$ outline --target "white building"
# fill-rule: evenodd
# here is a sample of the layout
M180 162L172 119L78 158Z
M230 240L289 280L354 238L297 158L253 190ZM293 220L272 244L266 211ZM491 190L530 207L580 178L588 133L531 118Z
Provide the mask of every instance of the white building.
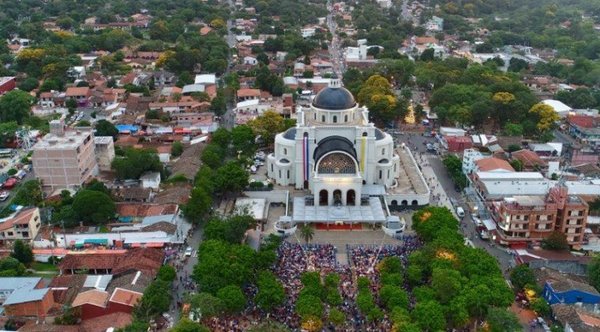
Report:
M156 190L158 190L161 182L161 176L160 172L149 172L144 174L140 177L141 185L144 188L148 188Z
M390 200L389 205L424 205L428 203L429 191L423 178L410 152L402 146L395 151L392 137L374 126L368 119L369 110L358 105L349 91L339 86L338 81L334 79L329 87L321 90L313 100L311 106L307 108L299 107L297 111L297 126L275 136L275 151L267 157L267 175L280 185L292 185L297 189L306 189L310 194L305 197L295 197L292 222L355 223L359 222L382 223L389 217L383 209L382 201Z
M558 100L551 99L547 99L542 101L543 104L547 105L552 107L555 111L561 118L565 118L573 109L569 106Z

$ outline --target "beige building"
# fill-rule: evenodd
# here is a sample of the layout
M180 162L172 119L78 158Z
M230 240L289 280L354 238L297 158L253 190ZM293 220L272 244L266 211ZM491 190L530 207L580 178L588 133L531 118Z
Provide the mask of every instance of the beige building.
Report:
M28 242L33 240L37 235L41 224L39 208L35 207L19 210L18 212L6 218L0 220L0 244L12 243L14 241L18 239Z
M95 149L95 154L98 167L99 171L110 171L112 162L115 156L114 142L112 136L102 136L100 137L94 137Z
M95 150L94 137L91 129L82 129L69 131L65 131L63 122L58 120L54 120L50 122L51 132L35 144L33 148L32 162L36 177L42 182L42 187L54 190L65 188L77 189L86 181L96 174L98 170L95 154Z

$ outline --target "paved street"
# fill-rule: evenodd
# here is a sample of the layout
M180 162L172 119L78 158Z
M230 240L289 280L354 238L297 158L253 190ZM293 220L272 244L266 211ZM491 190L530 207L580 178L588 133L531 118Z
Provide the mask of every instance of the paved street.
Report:
M168 314L173 318L175 322L179 320L180 312L180 308L178 308L177 303L179 302L183 303L186 293L190 292L189 284L196 284L190 279L193 272L193 268L198 263L197 251L203 235L203 229L200 227L196 227L192 229L192 234L187 239L187 244L183 245L177 255L178 257L174 261L181 265L177 270L177 278L173 285L173 294L171 307ZM193 250L192 256L184 260L184 252L187 246L191 247Z
M436 154L427 152L425 142L434 143L435 139L422 136L421 134L415 133L405 133L402 135L394 135L399 143L403 142L411 147L411 151L415 154L415 158L420 162L424 176L430 184L430 188L432 192L432 196L439 196L438 200L432 200L430 205L436 205L445 206L454 211L456 207L452 206L451 201L457 202L465 211L469 211L462 193L455 191L453 182L447 173L440 157ZM476 226L470 214L466 212L466 216L462 219L461 224L464 236L469 238L473 242L474 246L485 250L497 259L503 271L513 266L514 262L512 255L508 253L506 249L497 246L489 241L481 240L476 231Z

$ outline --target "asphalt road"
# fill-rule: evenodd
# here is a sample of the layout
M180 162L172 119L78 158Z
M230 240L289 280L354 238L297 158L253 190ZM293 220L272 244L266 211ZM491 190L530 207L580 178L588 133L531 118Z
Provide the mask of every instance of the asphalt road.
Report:
M470 211L465 200L464 194L455 190L454 185L445 168L440 157L436 154L427 152L425 143L435 143L435 139L426 137L416 133L414 134L405 133L401 135L393 135L399 142L403 142L411 147L412 154L420 154L429 162L427 167L431 167L436 178L434 184L439 183L445 194L450 200L455 202L467 212ZM475 247L485 249L488 253L496 258L505 274L507 270L514 265L514 258L506 249L498 246L489 241L481 240L476 231L476 226L470 214L466 212L466 216L461 220L461 229L465 237L470 239ZM437 203L432 203L432 205L437 205Z

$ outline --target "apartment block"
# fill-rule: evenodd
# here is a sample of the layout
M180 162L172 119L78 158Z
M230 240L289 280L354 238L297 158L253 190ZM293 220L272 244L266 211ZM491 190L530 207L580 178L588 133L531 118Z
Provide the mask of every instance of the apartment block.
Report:
M13 242L16 240L22 240L26 242L32 241L38 234L41 224L39 208L35 207L31 208L23 209L6 218L0 219L0 244L5 245Z
M95 150L95 154L98 167L100 171L110 171L112 162L115 157L115 153L113 137L109 136L103 136L99 137L94 137Z
M588 206L579 196L569 195L566 187L558 186L550 189L549 193L545 196L539 195L517 196L507 197L502 200L489 202L490 213L497 226L496 233L499 244L514 246L524 245L529 242L539 242L556 230L565 234L568 242L572 246L577 247L583 243L588 211Z
M43 188L54 190L68 188L78 188L93 176L97 174L98 168L95 155L95 148L93 132L87 129L65 131L63 122L59 120L54 120L50 122L51 132L35 144L33 148L32 162L36 177L41 180Z

